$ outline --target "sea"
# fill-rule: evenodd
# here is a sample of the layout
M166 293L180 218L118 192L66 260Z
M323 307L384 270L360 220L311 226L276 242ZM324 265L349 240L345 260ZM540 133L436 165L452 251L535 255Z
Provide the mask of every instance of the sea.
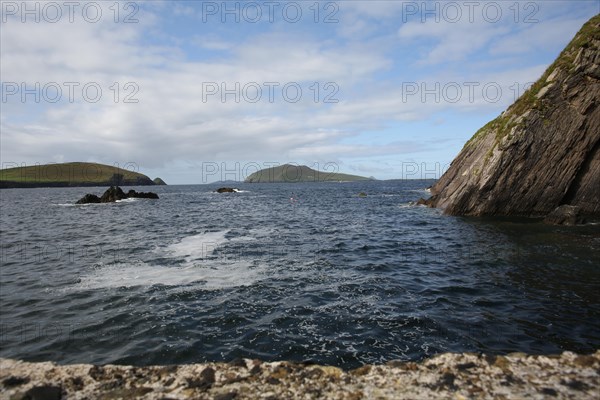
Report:
M419 360L444 352L557 354L566 350L586 354L600 349L600 225L592 223L576 227L549 226L532 219L471 218L448 216L437 210L414 204L434 181L399 180L358 182L237 184L238 193L216 193L217 184L141 187L133 189L157 192L160 200L132 199L110 204L74 205L86 192L101 195L106 188L0 189L0 357L53 362L146 365L227 361L244 358L326 364L348 369L395 360Z

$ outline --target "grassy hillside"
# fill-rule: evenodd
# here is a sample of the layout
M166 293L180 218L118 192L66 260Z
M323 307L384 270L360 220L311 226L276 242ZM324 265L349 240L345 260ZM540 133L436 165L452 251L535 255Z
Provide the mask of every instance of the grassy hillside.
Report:
M363 181L373 179L360 176L323 171L318 171L305 166L299 166L287 164L281 166L264 169L251 174L245 181L247 183L288 183L311 182L329 182L352 181Z
M40 187L99 186L121 185L125 186L144 185L152 185L156 184L149 178L142 174L113 166L94 163L73 162L69 163L38 165L4 169L0 169L0 188Z

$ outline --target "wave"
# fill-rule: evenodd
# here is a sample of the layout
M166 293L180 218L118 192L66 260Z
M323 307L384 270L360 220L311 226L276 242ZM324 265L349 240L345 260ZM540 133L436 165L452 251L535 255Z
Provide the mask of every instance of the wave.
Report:
M51 205L53 206L64 207L73 207L77 206L78 207L94 205L101 205L112 204L110 203L87 203L83 204L69 203L55 203ZM116 199L115 203L130 203L135 202L139 200L138 198L125 198L127 199L117 200Z
M405 190L405 192L414 193L423 193L423 192L427 193L431 193L431 189L429 188L421 188L419 189L415 189Z
M423 207L427 208L427 206L418 204L416 202L412 201L407 203L402 203L397 206L400 208L412 208Z

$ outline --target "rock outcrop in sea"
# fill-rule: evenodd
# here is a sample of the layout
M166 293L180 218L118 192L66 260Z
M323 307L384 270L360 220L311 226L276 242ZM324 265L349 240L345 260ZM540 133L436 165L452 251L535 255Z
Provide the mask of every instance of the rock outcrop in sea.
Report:
M587 22L571 42L537 82L500 116L479 130L465 146L447 171L431 189L432 196L427 205L443 209L446 213L455 215L546 217L562 206L576 206L577 217L548 218L547 222L573 221L585 216L600 216L600 14ZM563 208L556 211L556 216L568 210L573 214L575 209Z
M75 203L78 204L103 203L117 202L115 201L123 200L129 198L136 198L157 199L159 198L157 194L152 192L137 192L134 190L129 190L126 194L119 186L112 186L108 189L107 189L101 197L93 194L87 194L82 198Z
M219 188L215 191L218 193L234 193L239 192L239 189L228 187L221 187L223 188Z
M31 363L8 359L0 359L0 398L15 399L214 399L226 400L235 399L410 399L414 400L451 399L597 399L600 392L600 350L591 355L582 355L566 352L558 356L536 356L517 353L501 356L473 354L441 354L420 363L393 361L383 365L367 365L351 371L346 371L330 366L277 362L264 363L258 360L238 359L228 363L215 363L143 367L108 365L100 366L85 364L59 366L51 362Z

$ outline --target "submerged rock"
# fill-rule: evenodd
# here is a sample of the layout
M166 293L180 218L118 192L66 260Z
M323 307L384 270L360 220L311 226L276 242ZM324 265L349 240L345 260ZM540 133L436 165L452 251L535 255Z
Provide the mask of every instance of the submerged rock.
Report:
M131 198L159 199L158 194L151 192L137 192L134 190L130 190L126 194L119 186L112 186L108 189L107 189L101 197L99 197L93 194L87 194L82 198L75 203L78 204L103 203L117 202L115 201Z
M589 216L600 215L600 14L585 24L573 40L537 82L500 116L483 127L466 144L447 171L431 189L432 196L427 204L443 209L445 213L454 215L544 217L563 204L580 207L582 214Z
M563 205L558 207L544 218L544 222L548 224L559 225L567 225L572 226L585 223L585 221L581 214L581 208L576 206L567 205Z

